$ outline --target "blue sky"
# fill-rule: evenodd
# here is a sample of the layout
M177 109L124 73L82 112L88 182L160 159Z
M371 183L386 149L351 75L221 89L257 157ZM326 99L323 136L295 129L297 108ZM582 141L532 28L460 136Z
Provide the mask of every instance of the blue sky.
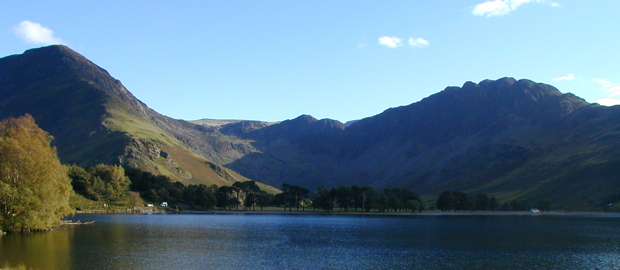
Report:
M0 1L0 56L19 54L28 49L58 43L65 44L105 69L138 98L157 111L173 118L191 120L206 118L279 121L309 114L319 119L330 118L344 122L378 114L388 108L411 104L451 86L460 86L467 81L476 82L504 77L523 78L556 86L563 93L571 92L591 102L620 105L620 52L620 0L587 1L565 0L360 1L268 1L61 1Z

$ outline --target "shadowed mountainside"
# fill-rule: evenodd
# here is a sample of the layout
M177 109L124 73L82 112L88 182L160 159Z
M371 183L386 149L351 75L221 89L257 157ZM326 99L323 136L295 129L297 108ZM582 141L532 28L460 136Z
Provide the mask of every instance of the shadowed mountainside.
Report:
M346 128L341 124L325 119L320 126L318 120L305 116L260 129L233 135L252 140L261 151L226 165L249 177L266 181L270 177L306 186L370 185L380 189L390 187L408 187L433 196L444 190L480 191L499 194L502 199L549 199L561 204L578 207L592 206L603 197L617 192L620 187L620 165L620 107L606 107L588 103L572 94L562 94L554 87L529 81L505 78L494 81L486 80L476 84L469 81L461 87L451 87L411 105L389 109L378 115L360 120ZM323 127L310 132L312 125Z

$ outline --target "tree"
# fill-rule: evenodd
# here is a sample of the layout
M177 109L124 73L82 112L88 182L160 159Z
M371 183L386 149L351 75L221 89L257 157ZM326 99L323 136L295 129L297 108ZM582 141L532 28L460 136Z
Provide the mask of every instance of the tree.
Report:
M257 201L257 194L261 191L259 186L257 185L255 181L244 181L246 182L242 182L242 187L245 194L244 206L248 208L251 207L255 210L254 207L256 205Z
M404 207L397 195L393 193L387 195L387 208L390 208L397 212Z
M88 168L89 173L91 174L95 182L97 178L104 182L105 190L97 192L99 193L103 193L102 199L108 201L122 201L127 199L129 194L129 187L131 183L130 179L125 175L125 171L123 167L116 165L109 165L99 164L92 167Z
M115 202L120 204L128 201L129 197L129 187L132 182L129 177L125 174L125 169L120 166L99 164L92 167L85 169L76 165L68 166L68 175L72 180L71 184L76 192L83 195L87 198L97 201ZM147 199L154 200L153 198L158 197L146 192L145 188L145 193L141 194ZM134 168L129 175L136 178L136 171ZM140 179L136 179L136 186L140 188L141 184ZM139 177L153 176L149 174L140 174ZM155 190L157 185L150 188ZM133 191L139 191L138 188Z
M442 211L446 211L455 210L456 208L456 199L452 192L450 191L443 191L439 196L437 201L436 202L436 208L441 210Z
M306 200L309 196L310 193L308 189L297 186L291 185L285 182L282 186L282 193L277 194L273 199L274 205L280 205L284 206L284 211L288 205L290 211L294 206L297 212L302 201L301 206L305 208L305 204ZM256 186L256 189L259 190L258 186Z
M490 210L493 211L497 211L499 208L499 202L495 196L493 195L492 195L489 200L490 206Z
M369 186L366 186L362 188L362 195L363 199L362 204L362 208L367 212L378 207L379 196L377 192L373 188Z
M456 199L456 203L455 210L458 211L473 211L475 207L475 203L474 198L470 195L466 193L458 191L452 191L452 196Z
M0 230L13 231L41 230L52 227L61 223L61 218L73 212L69 205L69 199L73 192L70 179L67 175L67 168L60 163L55 148L51 146L52 136L38 127L35 122L33 117L28 114L17 119L13 118L0 122Z
M480 192L475 196L475 210L477 210L486 211L490 209L490 199L486 193Z
M159 195L155 189L151 189L146 193L147 195L147 197L146 198L151 201L156 202L160 201Z
M518 211L519 208L519 204L517 200L515 199L514 199L510 201L509 206L510 204L510 209L513 211Z
M241 194L244 193L244 188L242 184L242 182L235 182L231 187L234 191L236 194L236 203L233 203L233 205L236 205L237 209L235 210L238 210L238 205L239 205L241 200L243 200L244 199L240 198ZM231 204L233 201L234 200L230 200Z
M287 183L283 183L285 184L282 184L282 193L278 194L278 195L275 201L282 204L284 206L284 210L286 210L286 208L288 205L292 205L291 202L291 185Z
M141 197L139 192L130 192L129 196L130 198L130 206L134 208L140 206L144 206L144 202L142 198Z
M191 185L196 187L191 189L195 191L194 199L191 203L196 206L200 209L205 210L212 209L216 206L218 201L213 191L215 187L210 188L205 185L202 184L198 185Z
M389 211L388 201L388 197L384 194L380 194L377 201L377 207L378 211L382 212Z
M416 210L420 212L422 211L422 205L419 201L415 200L410 200L406 201L406 208L412 210L412 212L415 212Z
M299 206L301 201L302 209L303 210L305 210L305 202L308 197L309 197L309 193L310 193L308 189L297 186L291 186L290 188L291 198L294 203L297 212L299 210Z
M364 202L364 198L363 189L358 187L359 186L355 185L351 187L351 191L353 198L352 197L354 210L356 213L358 208L362 208L362 212L363 210Z
M262 190L258 192L257 197L257 203L260 207L262 211L264 206L269 206L274 196Z
M314 206L315 207L320 208L327 212L332 211L333 209L333 198L329 191L323 186L319 186L317 189L317 196L313 202Z
M99 196L93 189L93 180L91 175L88 171L81 167L74 164L68 167L68 176L72 181L71 183L75 192L83 195L87 198L93 200L99 200Z
M395 188L389 189L389 188L384 190L384 194L388 197L388 206L396 211L398 211L403 208L412 209L413 211L417 210L421 212L423 210L423 206L421 198L417 193L407 188Z
M338 205L342 210L343 208L345 212L348 212L350 203L352 199L353 195L351 189L341 185L337 189L333 189L330 192L334 198L335 198Z
M216 196L217 206L221 209L225 209L231 205L231 196L234 191L231 187L226 186L222 186L218 188ZM238 204L239 202L240 201L236 200Z

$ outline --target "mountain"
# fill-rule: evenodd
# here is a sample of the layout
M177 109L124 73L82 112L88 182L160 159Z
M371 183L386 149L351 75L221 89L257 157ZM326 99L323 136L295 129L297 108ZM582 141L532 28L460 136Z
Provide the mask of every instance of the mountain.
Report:
M251 143L256 150L235 160L225 164L229 168L242 171L241 173L253 179L262 179L274 185L285 183L290 183L314 189L319 185L328 185L334 181L333 173L337 171L340 163L338 159L340 153L339 142L345 129L344 124L334 120L326 119L318 120L308 115L303 115L293 119L283 121L277 124L265 126L261 123L253 122L242 122L221 126L219 131L229 136L243 139Z
M496 193L502 200L527 199L533 200L549 199L568 207L590 207L604 197L619 192L620 186L620 107L607 107L588 103L572 94L563 94L552 86L525 80L503 78L498 80L486 80L479 83L467 82L461 87L451 87L411 105L389 109L378 115L360 120L347 127L329 120L324 120L323 128L308 132L318 120L305 116L260 129L233 134L238 137L254 140L262 153L248 156L226 165L247 176L256 179L289 179L292 183L307 186L370 185L379 189L391 187L408 187L433 197L444 190Z
M469 82L460 87L448 87L443 91L411 105L387 110L376 116L364 119L347 129L346 152L349 158L338 178L348 175L364 180L366 184L386 187L404 185L426 192L436 193L446 189L457 189L469 191L501 191L505 193L552 196L551 192L544 192L539 189L553 186L578 190L577 185L606 185L611 181L618 183L618 179L575 179L577 174L581 174L603 164L615 164L618 160L605 159L594 162L593 158L604 155L611 157L617 153L617 141L612 139L620 119L615 116L620 108L609 108L590 104L571 94L562 94L554 87L525 80L517 81L511 78L504 78L496 81L487 80L477 84Z
M620 106L608 107L588 103L573 94L563 94L553 86L510 78L465 83L462 87L450 87L411 105L388 109L380 114L345 124L329 119L316 119L308 115L278 122L203 119L195 121L175 120L157 113L138 100L107 72L65 46L51 46L0 59L0 118L31 113L41 127L52 134L63 162L84 165L104 163L138 167L170 176L183 182L225 184L238 180L252 179L274 186L288 183L314 189L322 184L328 187L360 185L370 185L376 188L408 187L432 199L444 190L491 193L504 201L515 199L541 200L548 199L567 208L591 208L603 198L620 192Z
M210 144L206 143L205 128L185 121L172 119L154 111L134 97L119 81L110 76L108 72L66 46L55 45L26 51L24 54L10 56L0 59L0 118L15 117L28 113L34 116L39 126L55 137L53 144L57 147L59 156L64 163L88 166L100 163L125 165L168 176L175 180L186 183L228 185L235 181L244 181L249 179L206 158L210 152L214 152ZM197 148L202 149L202 153L195 152Z

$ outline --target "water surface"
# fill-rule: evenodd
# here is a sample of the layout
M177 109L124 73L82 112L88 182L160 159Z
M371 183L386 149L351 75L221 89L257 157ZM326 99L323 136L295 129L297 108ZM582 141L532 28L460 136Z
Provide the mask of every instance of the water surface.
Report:
M536 268L557 269L620 269L620 217L616 216L476 215L454 216L373 216L351 215L250 215L79 215L74 218L84 221L96 220L95 224L40 233L10 234L0 237L0 265L7 261L13 265L20 263L39 269L396 269L489 268L532 269Z

